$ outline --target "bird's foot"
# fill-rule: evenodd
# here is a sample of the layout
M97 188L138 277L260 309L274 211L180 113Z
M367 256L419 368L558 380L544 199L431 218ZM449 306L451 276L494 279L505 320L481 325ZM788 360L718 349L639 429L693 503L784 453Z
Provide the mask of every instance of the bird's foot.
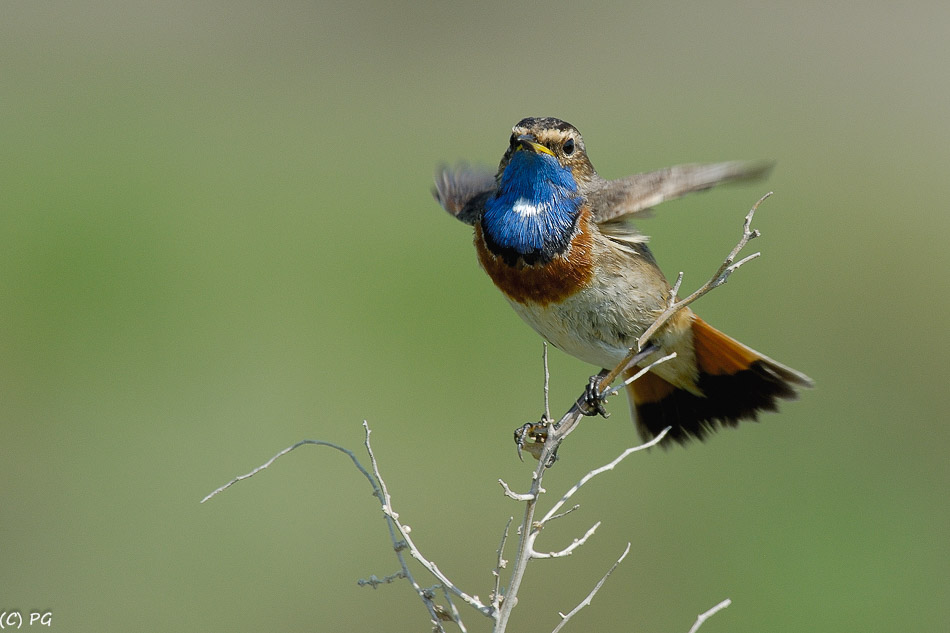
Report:
M591 416L595 416L600 415L606 418L610 415L604 405L607 403L606 392L601 392L600 387L602 381L606 374L606 370L597 375L591 376L588 384L585 389L585 392L579 404L581 404L580 409L584 415Z
M536 459L540 459L542 451L548 439L549 431L552 430L552 421L543 414L539 422L530 422L526 423L514 431L514 438L517 448L519 459L523 460L522 451L528 452ZM556 450L546 465L551 466L557 459Z

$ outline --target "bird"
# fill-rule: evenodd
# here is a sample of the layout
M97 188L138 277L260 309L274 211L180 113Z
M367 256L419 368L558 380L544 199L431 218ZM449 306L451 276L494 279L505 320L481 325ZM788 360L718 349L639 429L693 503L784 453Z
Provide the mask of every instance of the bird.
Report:
M528 117L515 124L497 171L466 166L438 168L432 195L449 214L472 227L477 260L520 317L553 346L587 363L609 370L622 361L640 336L669 304L671 288L646 243L648 238L629 222L648 215L650 209L663 202L722 183L761 178L772 164L737 161L709 164L687 164L616 179L604 179L594 170L580 132L571 124L553 117ZM740 420L757 420L760 411L776 411L779 400L795 400L800 390L814 385L808 376L776 361L717 330L686 306L654 334L650 341L657 351L640 362L641 368L674 351L675 357L658 365L626 387L638 432L644 440L652 439L669 426L668 437L682 444L694 439L703 440L720 428L737 426ZM640 367L625 370L625 378L634 375Z

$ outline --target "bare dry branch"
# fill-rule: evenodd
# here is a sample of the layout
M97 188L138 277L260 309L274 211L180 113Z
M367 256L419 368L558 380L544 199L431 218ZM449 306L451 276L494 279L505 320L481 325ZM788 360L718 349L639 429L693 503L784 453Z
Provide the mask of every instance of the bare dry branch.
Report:
M566 625L568 621L582 609L591 604L593 598L604 584L608 578L624 559L630 551L631 543L628 543L624 551L618 559L611 567L590 592L576 607L566 614L559 613L562 619L552 631L552 633L557 633Z
M459 598L483 614L489 616L492 612L492 608L481 603L477 598L462 591L449 580L434 563L425 558L415 545L409 534L411 530L399 520L399 515L392 508L391 496L382 477L370 443L370 429L368 423L364 421L364 446L372 464L372 473L364 467L353 452L334 443L318 440L303 440L282 450L266 462L248 473L234 478L205 497L203 503L238 482L250 478L272 465L276 460L305 445L325 446L346 454L372 486L374 495L379 500L390 532L390 537L402 570L388 578L394 578L400 574L408 580L428 610L435 631L444 632L442 622L445 618L444 609L433 601L431 591L422 587L415 579L408 566L403 551L407 549L412 557L420 563L433 576L438 579L443 590ZM372 575L371 580L359 582L363 586L377 586L388 582L387 578L379 579ZM464 632L464 626L452 604L453 620Z
M370 442L370 432L368 424L364 421L364 427L366 431L364 444L371 461L374 476L379 485L381 503L384 514L388 517L392 540L396 547L397 553L411 582L428 607L431 603L431 599L427 599L423 591L414 582L403 559L395 531L400 536L408 549L411 556L441 583L442 587L486 616L491 613L491 607L483 604L477 597L468 594L460 589L450 580L444 574L435 563L427 559L416 546L410 535L409 531L398 519L398 515L392 509L391 497L379 470L378 463L373 452Z
M649 442L626 450L608 464L589 472L561 497L541 520L535 523L534 519L544 473L550 463L549 458L552 444L563 440L563 435L553 440L548 440L533 474L531 493L524 495L525 511L521 524L518 550L514 560L506 598L496 616L496 633L504 632L516 601L512 597L516 598L528 563L533 558L545 558L550 557L535 551L534 544L545 524L557 517L564 504L584 485L594 477L613 468L631 454L655 445L665 437L669 429L665 429ZM581 541L586 541L596 528L596 524ZM568 547L571 551L580 544L575 541L575 545ZM576 402L571 412L577 408Z

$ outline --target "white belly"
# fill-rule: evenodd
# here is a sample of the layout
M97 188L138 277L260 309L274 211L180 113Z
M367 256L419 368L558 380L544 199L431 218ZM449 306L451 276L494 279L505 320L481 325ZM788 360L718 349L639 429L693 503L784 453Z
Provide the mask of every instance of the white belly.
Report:
M571 296L559 303L542 306L536 303L524 304L512 301L511 305L520 316L550 343L564 352L600 368L612 369L623 360L640 335L651 325L662 308L653 297L645 297L639 294L636 287L626 283L623 294L601 281ZM678 327L662 329L653 340L663 350L650 358L646 362L673 351L677 353L676 359L657 366L653 371L668 382L682 388L693 389L697 371L690 327ZM691 313L688 308L681 315L688 320ZM653 307L651 311L643 308L644 302Z
M557 304L543 305L511 302L512 307L525 321L550 343L568 354L601 368L612 368L624 358L630 345L634 345L643 328L617 318L616 310L602 304L590 302L589 291L582 291Z

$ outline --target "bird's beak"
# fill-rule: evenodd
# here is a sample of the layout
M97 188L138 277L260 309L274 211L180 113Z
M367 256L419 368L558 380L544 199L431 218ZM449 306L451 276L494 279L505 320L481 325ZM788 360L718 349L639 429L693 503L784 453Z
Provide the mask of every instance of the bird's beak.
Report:
M526 150L536 153L545 153L554 156L554 153L547 147L537 142L535 138L531 135L520 135L516 140L515 151Z

